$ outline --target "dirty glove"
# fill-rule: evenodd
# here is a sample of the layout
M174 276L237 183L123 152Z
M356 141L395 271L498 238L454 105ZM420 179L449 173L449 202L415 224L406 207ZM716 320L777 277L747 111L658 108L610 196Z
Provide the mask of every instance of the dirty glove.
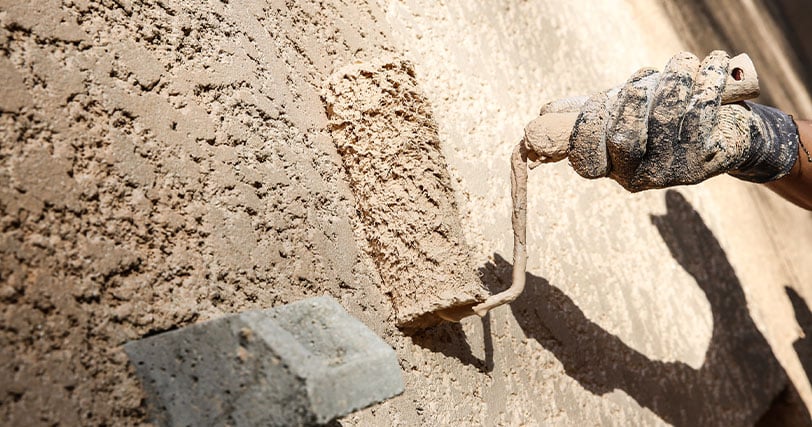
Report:
M714 51L701 62L691 53L680 53L672 58L661 73L649 68L638 71L622 86L581 100L558 101L543 108L541 113L566 110L579 106L580 112L569 141L569 157L572 167L585 178L610 177L632 192L685 184L693 184L722 173L728 173L740 179L755 182L768 182L787 175L797 159L798 137L797 128L790 116L776 109L748 102L721 106L721 96L728 72L729 57L724 51Z

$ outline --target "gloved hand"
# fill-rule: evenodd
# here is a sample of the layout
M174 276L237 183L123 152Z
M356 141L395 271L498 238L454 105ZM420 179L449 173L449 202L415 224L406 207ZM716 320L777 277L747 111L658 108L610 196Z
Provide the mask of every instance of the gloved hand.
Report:
M685 184L693 184L725 172L741 179L754 182L768 182L786 175L797 160L798 140L797 127L790 116L776 109L748 102L721 106L721 97L728 71L729 56L724 52L715 50L701 62L691 53L680 53L672 58L661 73L649 68L638 71L622 86L587 98L563 100L549 104L542 109L542 115L548 112L580 111L569 142L569 157L572 167L585 178L610 177L632 192Z

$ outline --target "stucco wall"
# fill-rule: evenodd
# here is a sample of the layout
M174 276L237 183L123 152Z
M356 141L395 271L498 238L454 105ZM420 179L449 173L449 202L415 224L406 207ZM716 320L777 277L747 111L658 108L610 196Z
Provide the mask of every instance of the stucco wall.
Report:
M812 300L812 275L799 266L809 262L812 222L807 214L754 187L723 176L696 187L629 195L611 181L583 181L562 162L530 172L529 286L520 300L485 317L436 327L407 337L393 325L391 304L378 287L380 279L365 252L351 193L330 135L320 90L332 71L354 61L395 54L413 61L417 80L432 106L455 189L465 236L484 284L493 290L508 286L510 256L508 156L526 124L546 100L613 87L642 65L662 66L678 49L699 49L688 25L691 11L641 1L543 2L473 1L447 6L428 1L222 2L50 1L0 2L0 281L0 376L0 419L5 424L137 424L145 421L143 395L120 347L126 341L232 312L278 305L314 295L331 294L397 350L405 376L405 394L341 420L347 425L504 425L753 424L788 383L810 405L812 394L797 345L804 342L796 313ZM802 114L803 97L798 103L778 106ZM776 70L761 76L779 82Z

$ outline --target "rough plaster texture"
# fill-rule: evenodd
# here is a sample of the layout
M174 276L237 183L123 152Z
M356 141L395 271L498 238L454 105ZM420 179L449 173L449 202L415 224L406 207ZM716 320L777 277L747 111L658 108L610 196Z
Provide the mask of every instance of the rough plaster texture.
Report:
M411 329L433 326L442 321L434 312L446 309L464 309L484 300L487 295L480 282L470 261L470 249L463 240L460 217L431 109L416 80L412 63L396 58L382 58L343 67L332 74L325 85L324 95L331 134L343 161L365 237L361 245L374 261L381 278L384 293L391 297L398 325Z
M127 343L124 347L146 392L151 420L163 426L194 426L217 425L248 426L279 426L324 424L338 417L402 393L403 387L400 368L394 351L362 323L350 315L331 297L315 297L267 310L250 311L223 317Z
M413 61L416 79L431 106L457 198L463 232L479 275L492 292L507 285L510 247L509 155L527 122L551 99L603 90L623 81L640 66L661 66L674 52L690 47L710 51L696 40L722 40L768 62L788 52L765 44L740 44L728 21L752 37L773 33L768 16L750 2L738 9L719 1L709 10L763 19L756 25L716 18L710 25L686 2L601 1L579 2L469 1L447 5L429 1L221 2L167 1L155 2L59 0L0 3L0 334L0 423L12 425L134 425L146 421L144 396L120 346L131 339L244 310L267 308L315 295L331 294L398 351L407 391L401 396L343 419L346 425L508 425L753 424L790 378L795 392L812 405L812 390L794 345L806 343L795 313L812 302L809 242L797 237L812 235L809 216L753 186L722 177L696 187L630 195L610 181L583 181L565 164L545 166L530 173L529 283L523 298L480 319L473 318L406 336L398 328L375 265L360 246L365 239L319 92L330 73L352 62L396 53ZM768 69L759 74L789 94L799 80ZM698 22L718 38L703 37L683 22ZM790 103L778 107L803 112Z

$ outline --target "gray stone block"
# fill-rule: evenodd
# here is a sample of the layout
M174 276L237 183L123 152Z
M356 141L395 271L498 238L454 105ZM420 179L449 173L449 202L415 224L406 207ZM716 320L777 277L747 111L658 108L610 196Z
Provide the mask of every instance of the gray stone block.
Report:
M302 425L323 423L403 392L402 376L395 352L361 322L350 315L331 297L318 297L267 310L240 313L127 343L125 349L146 392L153 419L158 425L179 426L231 425L240 426L269 425Z

